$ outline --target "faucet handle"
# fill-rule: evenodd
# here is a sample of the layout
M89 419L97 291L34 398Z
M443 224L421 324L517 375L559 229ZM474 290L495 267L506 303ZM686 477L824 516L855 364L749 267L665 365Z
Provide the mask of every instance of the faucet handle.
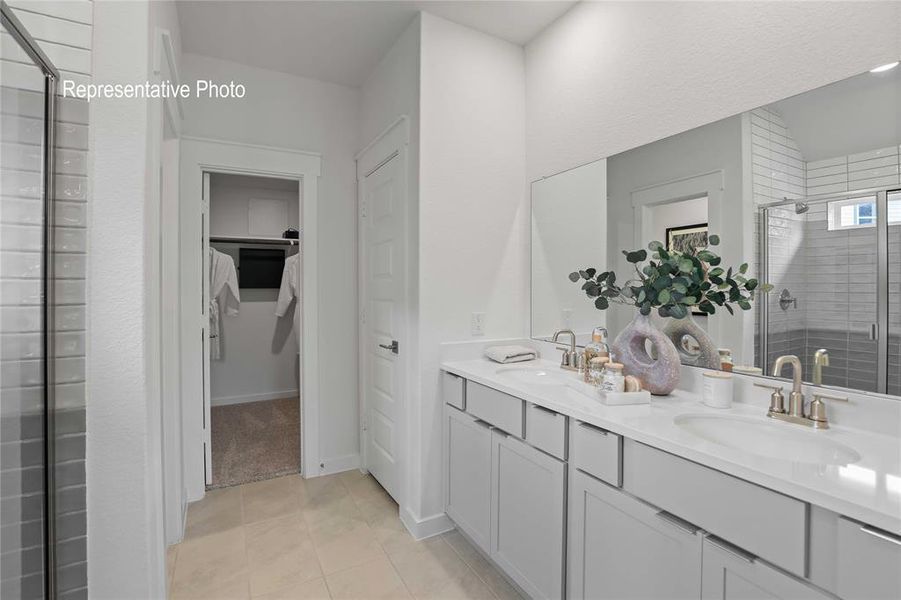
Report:
M785 386L779 385L770 385L759 383L754 383L754 386L757 387L773 390L775 394L775 392L781 393Z
M823 400L828 400L842 402L849 402L849 397L843 397L827 395L825 394L815 393L813 396L814 400L818 399Z
M768 412L770 414L785 414L784 401L784 397L782 393L783 386L779 385L769 385L755 382L753 386L772 390L770 405Z

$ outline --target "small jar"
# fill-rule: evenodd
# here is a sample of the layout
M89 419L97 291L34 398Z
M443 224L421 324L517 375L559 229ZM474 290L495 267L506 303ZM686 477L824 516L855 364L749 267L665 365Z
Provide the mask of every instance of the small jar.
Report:
M702 403L713 408L729 408L732 406L734 391L733 374L720 371L703 371Z
M619 363L609 362L605 365L601 387L602 390L608 392L623 392L625 387L625 380L623 372L623 365Z
M600 387L603 379L604 366L609 362L609 357L603 356L597 356L590 359L589 363L589 367L587 371L588 375L588 383L596 387Z
M719 348L720 366L720 370L730 372L733 370L733 360L732 353L731 349L723 348Z

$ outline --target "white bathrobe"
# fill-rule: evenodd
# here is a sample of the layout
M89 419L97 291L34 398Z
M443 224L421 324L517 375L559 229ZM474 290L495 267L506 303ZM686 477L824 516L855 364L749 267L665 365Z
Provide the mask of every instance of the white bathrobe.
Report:
M301 255L298 253L286 258L275 312L276 316L281 317L287 315L293 300L298 300L294 305L294 329L299 351L300 345L300 307L302 283L300 277Z
M240 299L239 287L235 265L232 257L217 250L210 248L210 341L211 359L220 359L220 320L222 311L229 316L234 316L238 314Z

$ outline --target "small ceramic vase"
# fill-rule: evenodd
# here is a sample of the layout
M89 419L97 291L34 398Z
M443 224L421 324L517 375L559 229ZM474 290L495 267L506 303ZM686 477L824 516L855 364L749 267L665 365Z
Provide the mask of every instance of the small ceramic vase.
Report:
M692 317L690 313L685 317L680 319L670 318L662 331L673 343L679 355L682 364L711 369L720 370L720 359L717 347L706 332Z
M670 338L654 327L649 318L638 311L631 323L616 337L612 349L616 360L624 365L625 372L638 378L642 383L644 388L654 395L666 395L673 391L679 382L681 365L679 355ZM650 356L646 347L648 341L654 346L656 359Z

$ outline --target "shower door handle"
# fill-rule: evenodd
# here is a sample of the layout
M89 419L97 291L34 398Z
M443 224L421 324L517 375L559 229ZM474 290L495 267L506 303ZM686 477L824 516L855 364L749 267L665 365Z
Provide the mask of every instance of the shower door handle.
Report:
M869 341L877 341L879 338L879 331L877 322L870 325L869 336Z

